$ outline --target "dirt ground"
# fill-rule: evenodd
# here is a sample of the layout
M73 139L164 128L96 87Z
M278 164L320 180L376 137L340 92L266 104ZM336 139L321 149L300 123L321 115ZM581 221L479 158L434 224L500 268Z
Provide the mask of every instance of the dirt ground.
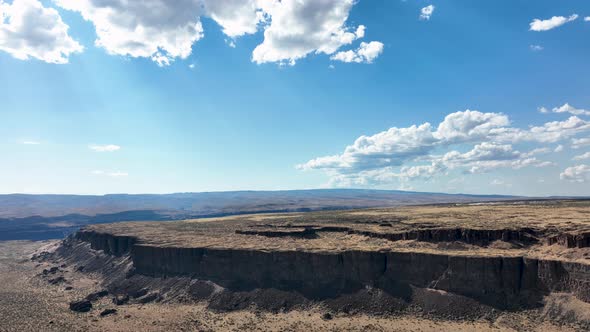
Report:
M96 290L98 282L90 276L73 271L66 267L67 284L51 285L38 276L45 266L30 261L29 256L41 247L52 244L47 242L9 241L0 243L0 331L307 331L498 331L576 331L575 326L557 326L540 319L538 313L531 314L527 312L503 314L493 321L454 321L407 315L401 316L371 316L360 314L340 314L326 315L326 311L319 307L303 311L293 311L274 314L253 309L230 312L213 312L203 304L196 305L152 303L115 306L108 296L94 303L93 309L87 313L74 313L67 308L70 301L79 299ZM117 313L103 317L99 316L103 309L117 309ZM72 290L64 290L69 285Z

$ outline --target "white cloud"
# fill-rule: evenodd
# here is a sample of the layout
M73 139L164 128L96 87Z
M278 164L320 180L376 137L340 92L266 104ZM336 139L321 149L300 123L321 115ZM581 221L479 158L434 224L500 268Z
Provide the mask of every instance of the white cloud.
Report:
M364 37L365 27L360 25L353 30L345 24L355 0L286 0L280 1L274 0L272 1L261 1L262 10L270 17L270 23L265 29L263 42L255 48L252 54L252 60L257 63L275 62L292 64L311 53L333 54L342 46L350 44L356 39Z
M509 183L507 183L504 181L499 179L495 179L491 181L490 184L496 186L505 186L510 187L513 186Z
M111 54L133 57L149 58L161 66L167 66L177 58L186 59L191 53L193 44L205 36L200 17L209 17L219 25L227 37L226 41L230 47L235 47L235 39L264 29L264 40L252 51L252 61L260 64L270 62L293 65L298 60L314 53L333 54L341 47L365 36L365 25L347 26L348 15L356 0L180 0L176 1L160 0L131 1L125 0L53 0L62 8L78 12L87 20L94 24L97 36L96 45L104 48Z
M530 151L523 154L523 156L527 157L531 157L535 155L551 153L549 152L553 151L549 148L547 147L543 147L541 148L536 148Z
M442 156L430 156L426 158L432 159L431 164L403 166L398 170L393 166L363 169L357 172L341 171L337 169L328 169L327 171L330 176L330 185L340 187L379 185L398 181L403 183L416 179L427 180L446 174L450 171L458 169L464 173L477 174L490 172L500 168L519 169L526 167L544 167L554 165L549 162L539 160L533 157L528 157L528 153L523 153L513 150L512 146L489 143L482 143L477 145L471 150L465 153L454 151L449 152Z
M585 16L584 21L589 22L590 22L590 16L587 17L586 18Z
M581 115L590 116L590 110L578 109L566 103L562 106L558 108L554 108L552 112L559 113L563 113L565 112L570 113L576 115Z
M583 138L575 139L577 138L572 139L572 148L577 149L582 148L580 147L590 146L590 137L588 138Z
M259 8L257 0L203 0L206 14L219 24L222 28L224 34L231 38L239 37L248 34L253 34L257 32L259 23L263 22L265 19L263 11Z
M384 44L376 41L372 41L368 43L362 42L359 48L355 50L342 51L335 54L330 57L330 59L344 62L349 63L353 62L356 63L371 63L382 53Z
M578 165L571 167L566 168L560 175L560 179L565 180L572 182L584 183L585 182L590 181L590 166L582 164L583 165Z
M22 141L21 144L26 145L39 145L42 143L38 141Z
M226 39L225 41L228 46L232 48L236 48L236 42L235 40L230 38L231 39Z
M558 27L575 20L579 17L576 13L568 17L556 16L546 20L534 19L530 24L530 31L547 31Z
M586 152L586 153L574 157L573 160L583 160L590 159L590 152Z
M97 152L112 152L117 151L121 149L121 147L117 145L110 144L108 145L91 145L90 144L89 149L93 150Z
M493 131L497 140L513 142L528 141L546 143L553 143L567 139L581 133L590 131L590 122L581 119L576 116L572 116L566 120L550 122L544 124L540 126L531 126L528 130L524 130L513 128L502 128Z
M68 63L70 55L82 51L83 47L76 41L69 36L68 31L69 27L62 20L56 9L44 7L38 0L15 0L10 4L0 0L0 50L4 51L21 60L33 58L49 63L62 64Z
M426 156L437 147L447 147L454 144L477 142L515 142L526 141L544 143L561 141L582 132L590 131L590 124L574 116L564 121L549 122L539 126L532 127L527 130L509 127L510 122L507 116L499 113L484 113L477 111L467 110L463 112L457 112L447 115L434 131L430 123L402 128L393 127L386 131L370 136L361 136L351 145L347 147L342 154L316 158L297 166L301 169L335 169L352 172L389 166L399 166L417 157ZM548 152L547 147L537 149L521 157L529 157L533 154Z
M91 172L93 173L91 174L101 176L106 176L116 178L125 177L129 176L127 172L117 171L107 171L99 170L95 170Z
M472 150L462 154L456 151L451 151L444 155L441 161L451 169L458 168L465 168L467 173L483 173L502 168L507 168L518 169L531 166L536 167L545 167L553 164L539 160L531 156L545 151L538 149L525 153L513 150L513 146L506 144L502 145L500 144L484 142L475 146Z
M420 14L420 19L423 20L430 20L431 17L435 9L435 6L431 5L429 5L421 9Z
M440 123L437 130L434 134L438 139L449 142L456 142L467 141L488 136L496 129L508 126L509 122L508 116L498 113L484 113L477 111L465 110L467 111L452 113L446 116L443 122Z
M590 123L573 116L564 121L549 122L524 129L511 127L509 117L500 113L485 113L467 110L450 114L435 128L429 123L404 127L394 127L371 136L365 135L359 137L340 154L318 157L296 166L299 170L323 170L330 177L331 185L366 185L398 180L403 181L419 178L427 179L456 170L466 173L480 173L489 172L502 168L519 169L527 167L545 167L555 165L551 162L539 160L538 155L562 151L564 146L550 148L544 144L563 141L572 138L578 143L584 143L573 137L584 132L590 132ZM512 145L525 142L531 144L542 144L523 151L516 150ZM450 148L454 146L463 148L473 143L471 150L461 152Z
M539 110L542 113L569 113L575 115L579 115L590 116L590 111L588 110L575 108L568 103L565 103L565 104L559 107L554 107L554 108L550 110L544 107L540 107Z
M530 45L530 49L535 52L538 52L544 50L544 47L540 45Z
M354 143L346 148L343 154L339 155L316 158L304 164L297 166L301 169L337 169L341 171L356 171L391 166L398 166L403 164L409 159L425 155L434 148L437 141L433 135L431 125L427 123L418 126L414 125L406 128L391 128L387 131L376 134L372 136L361 136Z
M96 45L102 47L112 54L134 57L141 57L150 58L161 66L167 65L176 58L187 58L191 53L192 44L203 37L203 29L199 18L203 11L201 2L197 0L180 0L176 1L158 0L131 1L123 0L55 0L56 4L65 9L78 12L87 20L94 24L97 36Z

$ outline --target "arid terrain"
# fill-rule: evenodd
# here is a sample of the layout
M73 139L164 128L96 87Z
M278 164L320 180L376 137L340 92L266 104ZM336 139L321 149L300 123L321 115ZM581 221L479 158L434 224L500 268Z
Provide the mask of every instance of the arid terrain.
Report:
M343 211L248 215L169 222L140 222L90 225L63 241L32 242L22 241L0 241L0 331L63 330L166 331L175 330L198 331L423 331L584 331L590 327L590 201L557 201L438 205Z
M100 195L26 195L20 194L0 195L0 240L37 240L60 239L74 232L81 227L92 224L126 221L159 221L233 215L250 213L327 211L360 208L410 205L420 204L467 202L518 199L512 196L448 194L398 191L389 190L325 189L317 190L259 191L213 192L167 194L138 194L134 195L122 194Z

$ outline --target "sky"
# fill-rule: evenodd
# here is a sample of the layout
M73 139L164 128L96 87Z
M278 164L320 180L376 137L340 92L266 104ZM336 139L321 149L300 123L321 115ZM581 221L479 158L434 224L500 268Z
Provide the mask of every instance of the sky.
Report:
M590 1L501 0L405 0L147 0L139 2L116 0L0 0L0 193L68 193L72 194L159 193L238 190L272 190L318 188L367 188L459 193L531 195L590 195Z

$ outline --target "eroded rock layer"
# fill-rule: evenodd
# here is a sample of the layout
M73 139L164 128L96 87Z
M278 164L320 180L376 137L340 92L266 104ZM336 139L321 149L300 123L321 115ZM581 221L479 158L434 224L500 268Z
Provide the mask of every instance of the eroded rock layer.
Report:
M116 282L121 283L135 275L154 278L184 278L209 281L223 288L239 292L261 289L272 289L299 294L309 300L334 299L370 288L379 290L400 301L411 302L416 295L416 289L429 289L447 292L472 299L491 307L514 310L541 306L544 296L552 292L567 292L586 302L590 302L590 265L587 236L590 232L589 207L585 202L562 202L550 206L529 204L421 207L324 213L240 216L215 220L160 223L135 223L89 226L65 241L59 253L62 257L74 256L74 251L86 246L107 256L119 257L128 261L129 269ZM112 281L110 287L118 287Z

